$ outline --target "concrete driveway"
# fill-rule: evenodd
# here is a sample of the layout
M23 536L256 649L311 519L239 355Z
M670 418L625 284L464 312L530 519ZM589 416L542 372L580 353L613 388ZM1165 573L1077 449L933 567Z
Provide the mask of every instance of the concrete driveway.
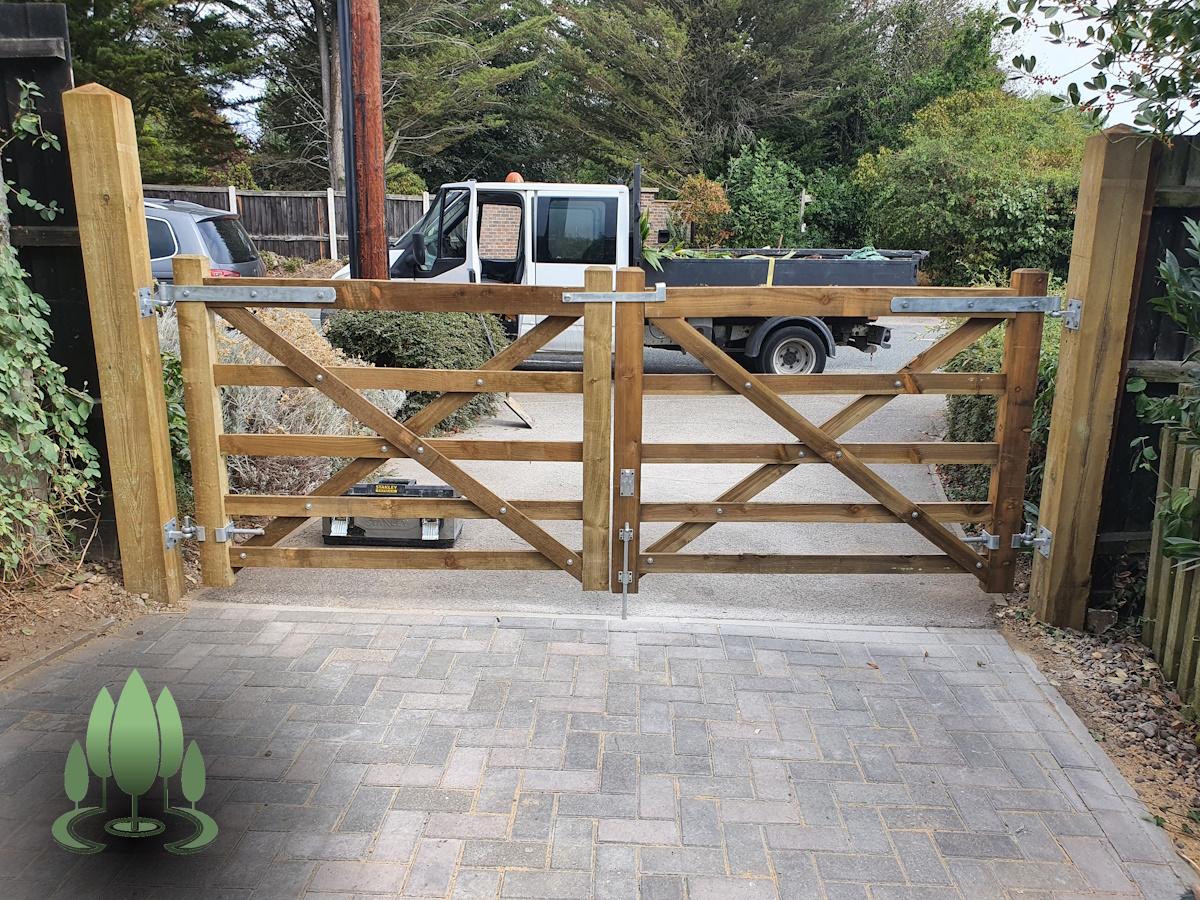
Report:
M196 602L186 616L148 616L0 691L0 896L8 900L107 898L329 900L405 897L450 900L940 900L1179 900L1189 873L1114 768L1052 688L994 632L977 629L821 627L643 619L462 616ZM166 685L178 700L186 739L197 741L208 767L207 789L197 805L220 825L216 843L191 857L170 856L162 845L179 834L133 840L106 837L97 818L85 820L81 835L108 845L94 856L75 856L51 842L51 823L72 806L64 794L64 766L71 743L84 738L92 702L103 684L116 694L135 666L155 696ZM162 807L156 786L140 802L143 816ZM109 780L111 815L126 815L120 792ZM99 779L91 778L90 806L98 799Z
M751 619L797 622L973 626L988 624L990 601L971 576L899 576L657 575L645 578L630 607L641 615ZM214 600L390 609L398 604L440 610L519 612L571 615L619 613L619 596L580 592L576 582L557 572L452 573L448 572L245 569L235 586L208 594ZM802 553L926 553L939 551L905 525L773 524L721 524L688 547L695 552ZM651 397L645 401L644 438L646 442L792 442L794 438L741 397ZM488 462L463 462L463 467L501 495L514 499L578 499L581 495L581 467L577 464ZM497 419L483 422L467 436L495 440L581 440L583 403L578 395L541 395L518 397L537 422L535 430L524 429L505 407ZM646 465L642 495L646 501L710 501L755 468L743 465ZM901 396L846 435L848 440L873 441L931 440L941 433L944 397ZM891 372L933 343L929 329L940 320L892 319L893 347L871 356L841 347L828 372ZM758 499L779 502L853 502L869 497L829 466L803 466L772 487ZM876 467L891 483L917 502L943 499L935 477L922 465ZM458 545L462 549L526 549L526 545L498 523L469 519ZM704 372L699 363L674 351L647 351L647 372ZM791 398L792 405L818 424L854 398L837 396ZM572 547L582 545L580 523L547 522L542 525ZM440 484L413 462L395 460L388 472ZM296 546L320 543L316 522L289 541ZM672 528L669 524L643 525L644 546ZM532 361L529 368L561 367L563 359Z

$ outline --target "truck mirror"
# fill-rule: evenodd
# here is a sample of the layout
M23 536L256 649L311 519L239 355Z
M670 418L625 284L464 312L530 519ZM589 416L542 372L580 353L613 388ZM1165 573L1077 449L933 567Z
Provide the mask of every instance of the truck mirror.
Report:
M416 269L423 269L427 263L425 236L421 232L417 231L412 236L411 246L414 265Z

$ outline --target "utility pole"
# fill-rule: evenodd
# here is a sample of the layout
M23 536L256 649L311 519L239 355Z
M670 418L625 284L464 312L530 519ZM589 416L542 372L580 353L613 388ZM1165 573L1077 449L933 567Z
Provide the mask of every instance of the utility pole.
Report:
M383 133L380 11L377 0L339 0L339 32L346 156L346 197L351 275L356 278L386 279L388 275L388 258L385 216L384 138Z

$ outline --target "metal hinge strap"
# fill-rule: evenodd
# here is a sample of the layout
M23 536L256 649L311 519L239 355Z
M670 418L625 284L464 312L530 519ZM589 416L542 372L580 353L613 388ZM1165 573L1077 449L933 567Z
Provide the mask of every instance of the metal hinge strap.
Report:
M936 297L894 297L891 302L891 311L898 313L925 313L966 315L989 313L1017 313L1038 312L1052 314L1061 307L1061 295L1044 296L958 296Z
M562 297L563 303L589 303L622 302L663 303L666 299L666 283L657 283L653 292L595 292L573 291L563 293Z
M1000 550L1000 539L999 535L990 534L986 529L982 529L980 535L963 538L963 542L969 544L980 544L989 550Z
M181 302L234 303L272 307L305 306L326 306L336 303L336 291L331 288L295 286L203 285L186 285L160 284L156 289L152 287L139 288L137 292L139 315L143 318L152 317L157 310Z

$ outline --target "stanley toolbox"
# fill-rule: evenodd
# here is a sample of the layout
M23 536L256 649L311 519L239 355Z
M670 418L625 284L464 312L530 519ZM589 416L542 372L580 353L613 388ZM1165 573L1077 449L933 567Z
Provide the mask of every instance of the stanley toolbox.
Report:
M324 544L341 545L435 548L451 548L462 531L462 520L458 518L370 518L355 516L351 517L325 517L321 526ZM374 483L358 483L343 496L362 497L385 497L440 499L461 498L460 494L449 486L420 486L413 479L386 478Z

